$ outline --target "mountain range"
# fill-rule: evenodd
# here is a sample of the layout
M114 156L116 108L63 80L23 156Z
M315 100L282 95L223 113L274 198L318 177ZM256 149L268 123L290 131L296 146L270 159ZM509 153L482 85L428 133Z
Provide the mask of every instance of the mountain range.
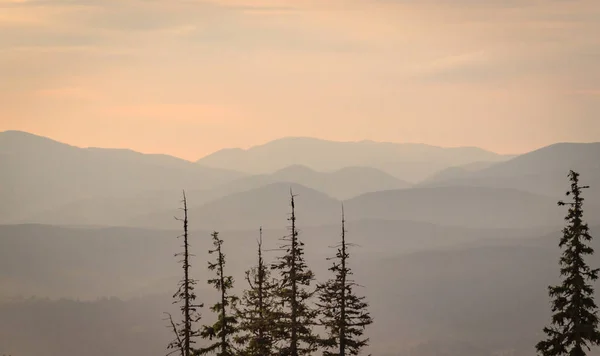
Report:
M479 227L518 226L522 227L543 225L557 218L553 203L565 190L566 172L570 169L580 170L583 180L591 185L588 201L594 213L600 204L599 190L594 183L600 180L600 143L586 144L556 144L510 159L478 149L444 149L423 145L399 145L369 142L341 143L299 138L283 139L242 152L253 157L287 152L304 163L326 162L333 156L339 158L338 165L343 167L320 172L305 165L292 164L270 173L254 174L261 166L235 166L238 170L205 166L222 153L208 157L199 164L164 155L149 155L126 150L75 147L23 132L7 131L0 134L0 165L5 173L0 179L0 223L39 223L67 225L131 226L173 228L172 216L177 213L182 189L186 189L194 215L199 217L201 227L233 226L243 229L262 224L275 227L285 223L285 211L290 187L306 205L306 223L313 225L334 223L342 201L353 219L373 218L377 219L410 220ZM438 165L442 156L447 164L459 162L463 165L447 167L415 185L375 167L391 152L397 152L398 161L415 162L429 158ZM370 166L342 166L344 162L367 164L369 157L379 152L383 155ZM305 149L311 142L322 155L314 155ZM225 222L228 216L238 216L235 222ZM275 164L277 158L263 160Z
M533 344L539 339L539 331L548 321L546 286L558 280L558 239L566 211L555 204L569 187L568 169L580 171L582 182L591 186L585 192L585 216L595 235L600 229L600 143L565 143L548 146L516 157L503 156L474 148L446 149L423 145L364 142L340 143L304 138L287 138L246 150L224 150L195 162L164 155L148 155L128 150L75 147L23 132L0 132L0 344L0 353L28 356L41 353L74 356L83 350L91 356L160 355L170 337L161 312L170 310L170 297L181 270L173 255L180 246L181 223L172 217L179 216L183 188L188 198L194 277L207 280L206 260L212 230L218 230L225 241L228 272L235 277L237 293L243 286L244 271L255 262L254 253L259 226L264 228L265 258L271 261L279 254L280 238L287 233L290 194L296 195L297 219L308 263L320 282L328 275L329 258L339 238L342 205L346 216L354 275L371 304L375 324L367 332L373 343L369 353L384 356L496 356L501 355L534 356ZM200 283L196 292L209 304L215 291ZM600 261L597 254L589 262L595 267ZM28 299L35 294L52 300ZM113 295L123 300L96 299Z
M471 186L512 188L550 196L562 196L565 189L566 173L570 170L574 170L580 173L582 181L591 185L591 189L585 193L592 196L596 199L600 198L600 174L600 143L561 143L545 147L519 156L505 162L501 162L484 168L474 170L455 168L451 175L452 169L448 169L434 177L420 184L424 186Z
M256 174L268 173L282 169L290 165L303 165L318 171L333 171L348 167L366 166L378 169L402 180L414 183L422 180L444 168L476 162L500 162L508 159L513 156L501 155L475 147L444 148L422 144L404 144L367 141L353 142L336 142L312 138L300 137L292 137L277 140L247 149L226 149L218 151L199 160L198 163L210 167L225 169L234 169Z
M101 197L118 197L139 194L149 190L170 189L179 190L183 187L198 187L207 188L238 178L243 175L237 172L206 167L173 157L162 155L147 155L127 150L88 148L79 148L23 132L7 131L0 134L0 166L3 173L0 177L0 220L7 221L26 217L31 214L58 207L81 199Z

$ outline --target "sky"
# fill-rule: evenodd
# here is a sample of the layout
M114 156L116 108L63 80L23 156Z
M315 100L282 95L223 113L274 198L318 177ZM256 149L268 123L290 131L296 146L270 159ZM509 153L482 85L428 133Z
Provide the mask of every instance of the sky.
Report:
M373 140L395 142L416 142L444 146L476 146L502 153L520 153L559 141L600 142L600 0L147 0L0 0L0 130L23 130L79 146L131 148L145 153L165 153L192 160L228 146L245 148L286 136L308 136L341 141Z

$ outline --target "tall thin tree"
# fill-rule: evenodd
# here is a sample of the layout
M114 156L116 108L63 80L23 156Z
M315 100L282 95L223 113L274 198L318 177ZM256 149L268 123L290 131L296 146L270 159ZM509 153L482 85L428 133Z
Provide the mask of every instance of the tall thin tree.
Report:
M309 355L317 349L317 337L313 331L317 311L310 304L310 300L314 294L314 290L311 290L311 285L314 280L314 274L308 267L304 258L304 243L300 240L296 222L295 196L290 189L291 203L291 209L289 235L280 239L284 242L281 247L285 252L284 256L279 257L277 262L273 264L271 268L278 271L280 284L276 294L277 300L284 307L277 317L277 328L282 343L279 347L279 355L290 356Z
M277 289L277 281L271 278L270 271L264 261L262 246L262 227L261 227L258 241L257 256L257 265L246 272L246 279L249 288L244 293L240 301L240 305L237 311L238 319L240 323L239 328L241 334L236 340L241 346L240 356L269 356L274 355L275 350L276 334L274 327L279 307L275 300L274 295Z
M327 260L334 260L333 264L329 269L335 276L323 284L319 285L319 300L317 304L320 310L321 317L320 321L327 331L327 337L321 340L324 349L323 356L332 356L358 355L363 347L368 345L369 339L362 337L366 326L370 325L373 321L367 309L368 305L364 297L360 297L355 294L353 288L358 285L351 279L352 272L348 265L349 254L348 249L351 245L346 242L345 215L342 205L341 242L336 246L337 250L336 256Z
M216 261L207 263L209 270L216 272L216 277L207 282L220 292L220 300L210 308L213 312L218 314L217 321L212 325L203 327L201 334L202 338L211 340L215 339L219 340L212 344L196 351L195 355L201 355L214 353L218 356L231 356L235 354L235 347L233 339L237 331L237 319L232 310L234 308L238 298L229 292L233 287L234 281L233 277L225 275L225 255L222 250L223 240L219 239L219 232L213 232L212 236L214 249L209 250L209 254L216 254Z
M175 299L174 304L180 304L180 309L183 319L181 322L174 322L172 316L168 313L168 319L171 327L175 335L175 339L166 347L171 351L168 355L178 353L183 356L192 356L192 347L195 342L195 338L200 335L200 331L195 328L195 324L202 318L198 310L204 305L196 302L197 297L195 293L195 286L198 281L190 277L190 257L194 256L189 252L188 215L187 198L184 190L183 193L182 208L184 215L183 219L175 217L175 219L182 222L183 226L183 234L177 237L179 238L183 237L183 251L174 255L181 258L180 262L185 274L178 284L178 291L172 296Z
M569 206L568 213L565 219L567 223L559 244L560 248L564 249L560 262L561 268L560 272L563 280L561 285L549 287L549 294L552 299L552 325L543 329L547 338L536 345L537 351L544 356L584 356L590 350L592 345L600 345L600 334L598 327L597 307L594 298L594 290L590 282L598 279L599 269L591 269L584 260L585 255L591 255L595 252L588 244L592 239L588 227L583 218L583 202L582 191L589 187L579 185L579 173L570 170L569 176L571 183L571 188L566 195L573 198L571 202L560 201L558 206Z

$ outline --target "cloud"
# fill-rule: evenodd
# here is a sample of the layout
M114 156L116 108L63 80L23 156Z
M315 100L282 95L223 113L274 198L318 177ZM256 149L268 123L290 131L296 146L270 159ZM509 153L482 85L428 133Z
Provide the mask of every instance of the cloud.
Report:
M223 128L256 126L254 131L238 130L235 136L247 144L288 134L341 135L340 126L352 140L368 134L375 140L413 139L434 143L430 139L450 140L466 134L452 131L486 117L509 127L521 120L540 123L548 117L557 122L562 117L585 118L597 108L588 103L597 99L597 84L600 80L600 39L592 34L600 33L600 10L596 0L549 1L529 0L488 1L470 0L212 0L35 0L20 2L0 0L0 99L0 117L11 117L12 122L37 122L37 116L56 121L56 131L70 120L93 135L111 117L125 129L143 123L149 132L160 133L174 119L183 127L197 127L191 123L208 121L222 136L207 132L220 145L238 146ZM483 123L476 139L487 142ZM586 101L589 109L576 111L580 101Z
M41 47L70 47L93 46L114 47L127 42L135 42L137 48L151 41L156 45L172 41L183 40L185 46L209 46L216 48L265 49L331 51L351 51L365 44L352 38L327 33L326 29L312 28L299 13L298 8L283 2L265 3L226 1L160 0L151 1L135 0L32 0L20 3L0 3L0 7L5 7L9 15L3 15L8 21L0 21L0 26L5 28L0 37L0 50Z

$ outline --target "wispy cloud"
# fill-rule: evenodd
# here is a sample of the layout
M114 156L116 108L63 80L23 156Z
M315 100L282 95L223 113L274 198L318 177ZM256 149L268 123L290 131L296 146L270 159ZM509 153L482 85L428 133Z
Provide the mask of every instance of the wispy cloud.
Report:
M519 124L517 117L537 123L547 116L558 122L562 116L583 122L595 109L589 102L596 99L600 72L600 8L595 0L489 0L89 0L0 0L0 117L11 117L11 128L19 128L16 123L40 124L39 115L55 121L55 128L77 121L79 129L102 127L102 120L117 116L124 127L137 124L142 117L150 132L160 132L174 116L177 129L197 127L191 124L207 119L215 130L189 157L197 157L201 152L225 146L246 145L289 134L328 136L341 139L411 140L453 145L452 138L464 140L458 144L502 145L484 129L492 124L476 124L483 117L510 127ZM465 142L463 124L475 128L469 142ZM227 136L236 127L255 127L251 130L240 130L233 136ZM578 136L567 127L560 134ZM88 129L89 136L105 131ZM574 110L580 105L590 109Z

